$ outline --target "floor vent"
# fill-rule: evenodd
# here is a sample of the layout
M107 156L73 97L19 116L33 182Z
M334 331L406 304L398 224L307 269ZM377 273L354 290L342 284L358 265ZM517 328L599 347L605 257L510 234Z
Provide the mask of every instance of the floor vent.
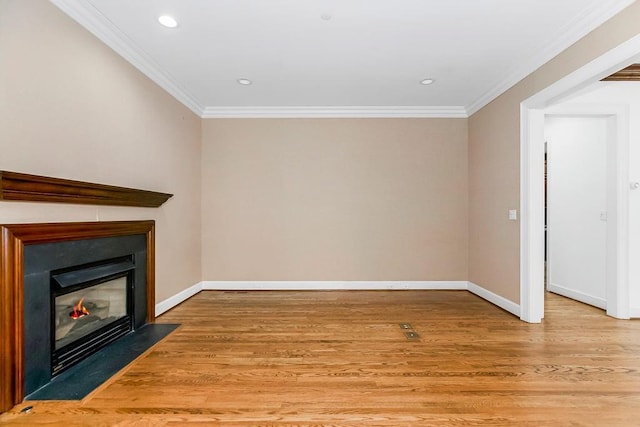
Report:
M410 332L405 332L404 334L408 340L418 340L420 339L420 335L417 333L413 331L408 331Z
M413 326L409 323L400 323L399 326L404 332L403 332L405 336L408 340L418 340L420 339L420 335L416 332L414 330Z

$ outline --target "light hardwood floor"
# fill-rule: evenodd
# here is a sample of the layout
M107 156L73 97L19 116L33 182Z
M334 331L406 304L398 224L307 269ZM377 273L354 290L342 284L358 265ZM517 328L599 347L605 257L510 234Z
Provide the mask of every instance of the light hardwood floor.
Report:
M177 426L192 423L203 426L547 426L640 426L640 321L620 321L605 316L603 311L549 294L544 324L528 324L465 291L208 292L203 292L157 319L183 326L81 402L25 402L0 417L0 425L119 426ZM408 341L399 323L409 322L421 339ZM28 415L18 412L28 404L34 407Z

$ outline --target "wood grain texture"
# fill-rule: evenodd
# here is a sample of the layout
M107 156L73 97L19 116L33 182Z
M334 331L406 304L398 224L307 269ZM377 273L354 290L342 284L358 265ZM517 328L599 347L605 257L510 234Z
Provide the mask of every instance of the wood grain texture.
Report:
M104 205L144 207L159 207L170 198L172 194L100 184L5 171L0 171L0 200L66 203Z
M204 292L199 294L159 318L157 322L180 322L182 327L81 402L24 402L0 417L8 425L177 426L189 424L219 426L561 426L637 426L640 415L640 322L609 319L602 311L550 294L544 324L528 324L465 291ZM422 339L407 341L399 323L409 322ZM27 405L35 407L29 415L18 412Z
M602 79L602 81L640 81L640 64L633 64L609 76Z
M155 221L138 221L90 222L0 225L0 356L0 412L5 411L21 401L24 395L23 388L23 343L24 301L23 297L24 281L24 245L107 237L142 234L146 235L147 265L147 322L155 322Z
M0 412L5 411L21 400L17 398L16 393L21 391L21 385L17 384L21 379L17 375L14 358L22 359L22 342L18 343L17 337L22 335L21 329L22 323L13 317L17 307L23 304L20 298L21 294L17 295L15 291L16 267L16 256L19 246L16 245L16 240L8 229L0 227ZM17 257L21 259L23 257L18 253Z

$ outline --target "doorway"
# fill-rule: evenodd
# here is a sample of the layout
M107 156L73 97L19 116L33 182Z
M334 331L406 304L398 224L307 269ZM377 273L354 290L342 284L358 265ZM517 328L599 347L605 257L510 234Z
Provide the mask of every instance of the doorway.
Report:
M549 113L545 116L546 218L546 290L606 310L608 287L616 287L615 283L607 283L608 279L616 280L617 274L606 274L616 269L615 251L610 246L615 240L606 236L616 236L615 221L608 221L608 216L616 217L616 203L609 203L614 195L609 195L609 189L615 190L616 164L608 165L607 159L615 154L615 116L558 115Z
M562 79L521 103L520 127L521 131L521 196L520 201L521 217L520 240L520 316L522 320L533 323L540 323L544 316L545 271L544 252L545 245L544 232L544 134L545 111L550 106L569 95L631 64L640 60L640 36L636 36ZM617 129L622 130L618 135L618 149L613 159L617 166L617 176L615 192L617 207L616 218L608 217L609 221L615 221L617 225L615 234L616 268L615 289L607 293L607 314L617 318L628 319L630 315L628 277L628 267L629 193L629 173L627 159L622 156L628 152L628 134L629 124L623 113L618 112Z

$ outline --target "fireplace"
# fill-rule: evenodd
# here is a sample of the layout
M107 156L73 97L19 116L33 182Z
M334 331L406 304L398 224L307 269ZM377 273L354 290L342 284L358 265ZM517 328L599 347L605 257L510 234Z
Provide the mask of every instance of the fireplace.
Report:
M109 260L94 264L84 265L52 272L51 277L51 310L52 354L51 375L55 376L72 366L133 329L133 306L132 291L134 287L133 274L135 264L132 256Z
M122 221L118 222L0 225L0 348L0 412L32 396L46 393L71 378L87 381L86 377L93 377L85 371L77 375L88 364L117 363L102 355L114 346L135 344L122 350L122 354L139 354L137 341L159 333L153 322L155 317L154 284L154 221ZM118 360L119 367L126 362Z

